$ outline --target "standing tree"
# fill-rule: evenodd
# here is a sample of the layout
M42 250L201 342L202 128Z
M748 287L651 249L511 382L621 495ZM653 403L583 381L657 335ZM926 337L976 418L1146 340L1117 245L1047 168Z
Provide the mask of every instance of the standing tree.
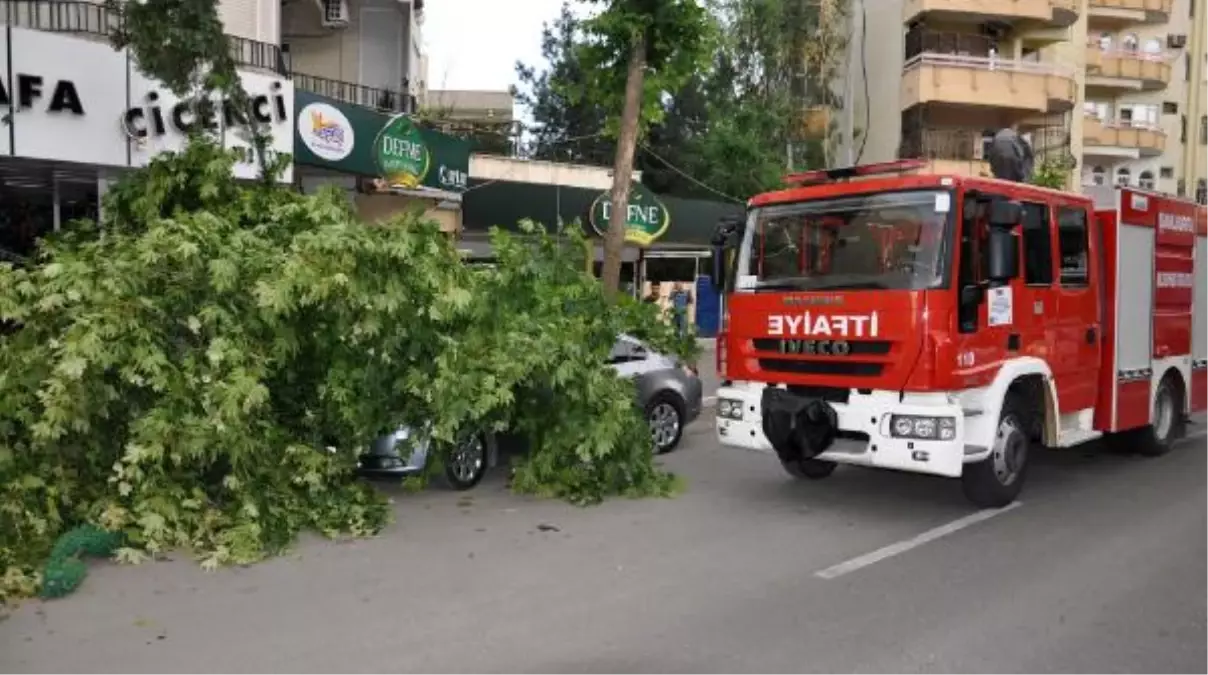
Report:
M587 0L606 5L603 11L585 22L586 42L580 47L580 63L586 75L585 86L571 93L572 98L600 103L610 114L606 129L617 139L611 196L611 217L605 240L602 282L605 293L612 298L619 288L620 270L634 157L639 137L650 124L660 121L665 113L663 96L678 90L702 66L709 51L710 21L708 12L695 0Z

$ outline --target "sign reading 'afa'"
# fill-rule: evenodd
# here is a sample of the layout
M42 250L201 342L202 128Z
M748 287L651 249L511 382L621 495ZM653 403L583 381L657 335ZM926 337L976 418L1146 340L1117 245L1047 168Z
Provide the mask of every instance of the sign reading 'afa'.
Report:
M861 337L877 337L879 332L879 319L877 311L864 315L836 314L814 314L808 311L800 314L773 314L768 316L768 335L773 336Z

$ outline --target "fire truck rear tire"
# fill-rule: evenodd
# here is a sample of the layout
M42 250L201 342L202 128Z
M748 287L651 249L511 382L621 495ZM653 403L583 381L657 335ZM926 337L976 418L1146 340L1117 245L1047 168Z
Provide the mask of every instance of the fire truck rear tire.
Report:
M1032 442L1028 435L1029 423L1027 416L1028 406L1016 392L1008 393L1002 409L994 441L989 456L978 462L965 465L961 477L964 494L969 501L982 508L999 508L1007 506L1017 498L1026 479Z
M1163 455L1170 451L1175 441L1182 437L1185 429L1185 419L1183 413L1183 391L1177 378L1168 374L1160 382L1154 399L1153 424L1140 431L1136 451L1143 456L1154 457Z
M787 473L796 478L818 480L829 477L838 465L834 462L816 459L805 459L793 461L782 461L782 465Z

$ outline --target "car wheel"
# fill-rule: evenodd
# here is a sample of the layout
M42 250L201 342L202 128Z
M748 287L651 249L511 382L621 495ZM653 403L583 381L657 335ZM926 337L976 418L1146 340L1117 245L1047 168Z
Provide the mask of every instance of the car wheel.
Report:
M487 447L484 437L480 434L475 434L452 449L444 459L445 479L450 488L460 491L471 489L481 481L488 469L488 456Z
M1138 452L1143 456L1154 457L1163 455L1171 450L1175 442L1185 434L1185 421L1183 417L1183 401L1181 388L1173 377L1168 375L1161 380L1155 396L1152 413L1152 424L1140 432L1137 447Z
M682 439L684 414L684 404L674 393L664 392L654 397L646 407L646 416L650 429L655 454L662 454L674 450Z

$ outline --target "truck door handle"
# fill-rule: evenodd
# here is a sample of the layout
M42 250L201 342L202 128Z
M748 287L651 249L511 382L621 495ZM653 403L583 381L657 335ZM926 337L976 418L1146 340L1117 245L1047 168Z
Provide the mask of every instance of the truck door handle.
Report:
M1093 326L1087 329L1086 336L1086 342L1093 345L1096 340L1096 330Z

